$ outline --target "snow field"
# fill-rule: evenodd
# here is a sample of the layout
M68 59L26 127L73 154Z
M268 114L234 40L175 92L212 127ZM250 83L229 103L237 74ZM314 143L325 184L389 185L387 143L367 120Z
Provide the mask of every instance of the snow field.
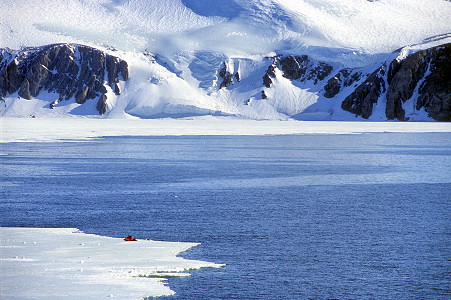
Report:
M128 1L112 0L68 0L2 0L2 14L7 17L0 20L0 47L19 48L23 46L38 46L51 43L74 42L100 46L111 46L124 51L149 51L155 53L162 53L169 56L187 50L212 50L231 56L247 54L265 54L272 51L293 49L305 46L314 46L349 49L372 53L388 53L402 46L415 43L432 36L451 32L451 3L443 0L380 0L376 1L358 0L247 0L207 1L177 0L132 0Z
M383 0L370 1L366 0L275 0L283 10L289 13L297 25L302 20L304 26L295 26L294 30L298 35L303 33L295 28L307 28L307 34L315 32L321 33L324 37L322 41L329 41L330 45L324 44L324 46L333 46L337 48L356 49L363 52L376 53L388 53L400 47L421 41L426 38L436 35L438 32L443 33L451 32L451 6L449 2L440 0L425 1L419 0L408 1L404 0L387 1Z
M297 134L350 134L376 132L451 132L451 123L430 122L362 122L354 121L350 122L326 121L283 121L273 120L259 121L228 117L216 117L206 116L197 118L177 119L107 119L71 118L0 118L1 134L0 142L49 142L63 140L68 141L89 139L104 136L172 136L195 135L274 135Z
M0 227L1 249L1 282L2 298L9 299L101 299L112 296L116 299L138 299L175 294L166 284L164 277L178 277L189 276L189 273L179 273L184 271L206 267L222 267L223 265L180 258L175 256L199 244L194 243L166 242L147 240L139 240L135 242L127 242L122 239L85 234L76 229L68 228L12 228Z

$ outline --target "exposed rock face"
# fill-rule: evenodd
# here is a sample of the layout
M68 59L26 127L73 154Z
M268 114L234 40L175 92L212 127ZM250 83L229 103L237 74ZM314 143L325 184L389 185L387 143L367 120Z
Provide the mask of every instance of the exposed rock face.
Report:
M107 102L107 96L104 94L103 93L100 97L98 102L96 108L100 115L101 114L105 114L107 110L107 105L106 100Z
M341 90L343 85L343 83L346 77L349 76L349 71L346 69L342 69L333 77L329 79L327 83L324 88L325 91L324 96L327 98L332 98L338 94Z
M236 82L240 82L240 75L238 71L233 74L232 73L228 68L228 66L224 61L221 68L219 71L219 76L224 79L223 80L219 88L221 89L225 87L227 87L233 84L236 79Z
M263 83L268 89L273 82L271 78L276 78L275 68L279 68L282 72L283 76L291 80L297 80L301 82L307 81L311 81L316 84L329 76L333 69L332 66L324 62L314 61L306 55L299 56L295 56L289 55L291 56L279 57L281 56L274 57L274 63L269 66L263 78Z
M309 67L310 59L305 55L301 56L290 56L282 58L279 62L280 65L283 72L283 76L289 79L294 80L300 79L300 78L304 76L307 70L308 65Z
M307 80L311 80L315 84L325 79L332 72L333 68L332 66L324 62L316 62L312 60L306 55L300 56L289 56L281 58L279 63L283 72L283 76L289 79L294 80L299 80L302 82Z
M13 93L19 89L23 80L19 73L17 62L13 59L8 65L6 62L7 60L11 60L11 54L5 50L0 50L0 96L4 96L7 94Z
M269 66L268 66L267 70L264 75L262 79L263 79L263 85L267 87L267 88L271 88L270 87L273 82L271 78L275 78L276 76L275 72L276 64L274 63Z
M401 61L395 60L390 64L387 80L389 87L386 96L387 103L386 106L386 115L388 119L394 119L405 120L405 112L402 107L402 104L411 98L416 87L419 81L424 75L428 67L428 62L430 59L427 54L427 51L420 51Z
M239 72L235 72L235 79L238 81L236 82L240 82L240 76Z
M445 45L447 46L439 47L431 51L431 61L429 67L429 76L428 74L419 89L419 96L417 101L416 108L418 110L424 107L431 117L439 121L451 121L451 44Z
M352 85L356 82L360 80L362 76L361 72L350 69L342 69L333 77L329 79L327 83L324 87L324 92L325 90L324 96L327 98L331 98L335 97L338 93L342 91L343 88L348 87Z
M318 65L312 68L306 79L309 80L313 80L315 85L316 84L320 81L324 80L325 78L329 76L333 69L333 67L332 66L328 64L323 62L319 62Z
M385 70L385 65L374 71L374 72L343 101L341 105L342 109L349 111L366 119L368 119L372 114L373 108L373 104L377 103L380 95L385 92L385 84L384 80Z
M219 72L219 76L224 79L223 80L219 88L222 89L222 88L230 86L233 82L233 75L228 71L227 66L224 62L223 65L220 71Z
M389 63L388 72L385 72L386 66L384 65L374 72L347 97L341 105L342 109L349 111L364 118L369 118L372 113L372 106L380 100L386 102L385 111L387 119L409 120L402 105L408 100L416 101L415 109L419 110L423 108L431 118L440 121L451 121L451 43L416 52L402 59L396 59ZM339 74L331 79L325 87L325 97L333 97L340 92L343 74Z
M18 94L21 97L27 99L31 99L32 97L30 90L30 85L28 79L24 79L19 89Z
M106 113L106 90L105 81L117 95L121 93L118 84L119 80L127 80L129 75L127 62L97 49L86 46L67 44L57 44L35 48L30 48L17 52L7 49L0 49L0 96L4 97L17 91L20 97L27 99L38 96L41 91L55 92L59 95L59 99L51 104L51 108L64 99L68 100L74 97L76 102L80 104L84 103L89 99L98 98L98 110L100 114Z

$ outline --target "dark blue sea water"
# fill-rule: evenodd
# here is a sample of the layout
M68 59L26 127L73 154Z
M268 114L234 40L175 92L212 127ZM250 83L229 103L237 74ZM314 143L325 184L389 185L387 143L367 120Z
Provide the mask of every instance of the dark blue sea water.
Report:
M178 293L169 299L451 299L451 133L398 134L379 133L352 135L255 136L117 137L107 137L88 142L26 143L1 143L1 219L0 226L53 227L76 227L87 233L118 237L129 235L158 240L198 242L203 244L183 254L184 257L228 264L225 268L193 271L191 278L169 279L169 286Z

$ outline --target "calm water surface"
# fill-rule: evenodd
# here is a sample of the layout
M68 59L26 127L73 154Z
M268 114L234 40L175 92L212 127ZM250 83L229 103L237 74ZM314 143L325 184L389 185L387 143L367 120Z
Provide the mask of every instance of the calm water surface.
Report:
M1 226L54 227L76 227L88 233L117 237L129 235L159 240L201 242L201 246L184 253L184 257L228 264L225 268L194 271L190 278L170 279L169 284L178 294L167 299L451 299L451 227L450 216L451 184L451 133L398 134L382 133L352 135L157 137L105 137L91 142L15 143L1 144Z

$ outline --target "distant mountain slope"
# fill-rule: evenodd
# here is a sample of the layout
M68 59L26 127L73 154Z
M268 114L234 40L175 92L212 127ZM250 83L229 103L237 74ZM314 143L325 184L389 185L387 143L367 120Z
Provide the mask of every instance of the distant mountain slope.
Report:
M94 46L108 46L124 51L147 51L167 55L192 50L211 50L230 56L249 54L267 54L273 51L294 50L304 47L324 47L340 49L352 49L360 52L385 53L435 35L451 32L451 2L443 0L393 0L387 1L371 0L181 0L37 0L3 0L0 28L0 46L15 49L25 46L38 46L55 43L79 43Z
M17 94L18 97L28 100L41 97L43 93L53 93L56 98L47 106L51 109L65 100L73 100L78 104L84 104L87 100L97 98L96 109L98 113L103 114L107 111L107 104L108 96L118 96L121 92L119 80L128 80L128 67L127 62L97 49L79 45L58 44L35 48L29 48L18 52L10 51L6 49L0 49L0 95L2 99L12 94ZM9 107L4 107L6 113Z
M396 58L390 57L380 65L360 68L345 68L341 65L313 59L308 56L278 55L260 60L242 59L227 59L222 55L209 52L196 53L194 57L183 57L175 66L149 54L141 56L141 60L132 60L132 76L129 83L120 81L129 79L128 63L124 60L91 47L77 45L57 44L38 48L32 48L17 52L4 49L0 51L0 94L4 102L1 113L7 115L35 114L39 108L39 113L46 115L45 109L58 109L66 113L93 114L95 109L98 113L112 116L125 113L139 117L181 117L210 114L235 115L258 119L264 118L329 119L353 119L346 111L365 119L380 120L428 120L451 121L451 43L409 53L407 49L400 51ZM135 73L133 67L143 69ZM89 100L90 110L84 105ZM98 98L95 103L88 99ZM122 89L126 94L121 97ZM40 99L36 103L33 98Z
M383 65L369 76L349 95L345 99L342 104L342 108L368 119L373 113L374 105L385 105L385 114L388 119L408 120L423 110L432 118L439 121L451 121L451 43L419 51L405 57L401 54L394 60ZM350 76L344 76L344 81Z
M46 0L3 0L2 13L5 17L0 20L0 44L1 52L0 89L3 102L0 112L2 116L41 116L100 115L112 118L133 116L144 118L167 117L183 117L208 114L219 115L233 115L256 119L284 119L290 117L302 120L353 120L358 119L381 120L449 120L449 44L451 40L451 2L443 0L391 0L132 0ZM108 71L91 66L101 63L105 63L114 57L117 64L127 64L128 80L120 74L112 80ZM60 64L71 65L70 60L80 68L85 64L93 72L86 76L69 69L62 68ZM44 64L33 58L46 51L50 51ZM74 48L74 53L60 56L54 52L65 53Z

